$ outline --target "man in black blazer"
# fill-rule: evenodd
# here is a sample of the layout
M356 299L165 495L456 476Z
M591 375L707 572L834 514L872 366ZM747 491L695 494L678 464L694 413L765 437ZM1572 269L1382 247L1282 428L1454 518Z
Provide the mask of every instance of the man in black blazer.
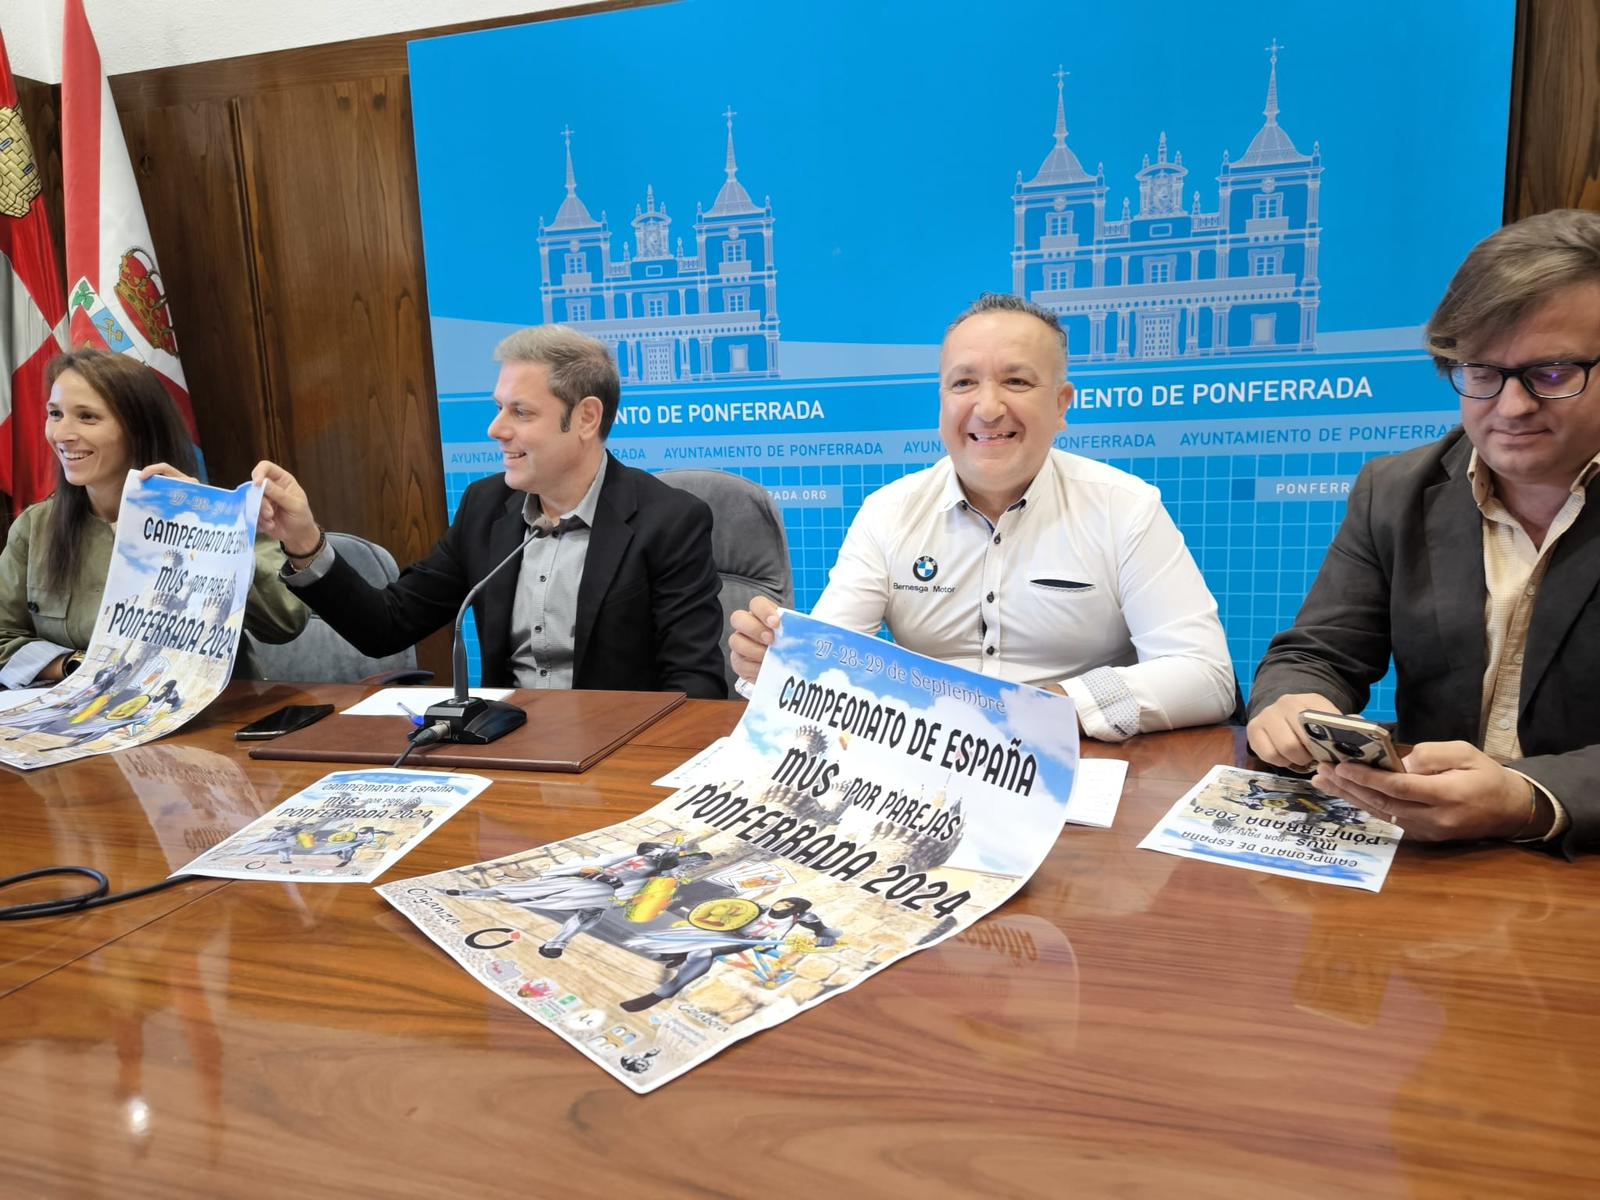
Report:
M1304 710L1359 711L1394 656L1399 739L1417 743L1401 775L1352 764L1318 768L1317 784L1395 822L1420 839L1502 838L1574 849L1600 839L1600 368L1600 213L1568 211L1535 216L1500 230L1471 251L1429 323L1426 340L1439 368L1461 397L1462 427L1434 444L1368 464L1352 489L1347 515L1294 626L1275 638L1257 672L1250 705L1249 743L1261 758L1280 765L1309 767L1312 757L1295 718Z
M430 554L385 587L373 586L329 548L303 491L289 473L269 461L257 465L252 477L265 488L260 525L285 545L285 579L300 597L361 652L378 657L403 649L453 621L468 591L530 536L521 558L494 576L474 601L484 685L682 691L695 698L725 698L726 688L719 644L722 625L718 576L711 557L711 512L704 502L619 462L604 449L621 395L615 362L605 345L558 325L523 330L501 342L495 356L502 365L494 396L497 412L488 432L501 446L505 474L476 481L466 490L450 528Z

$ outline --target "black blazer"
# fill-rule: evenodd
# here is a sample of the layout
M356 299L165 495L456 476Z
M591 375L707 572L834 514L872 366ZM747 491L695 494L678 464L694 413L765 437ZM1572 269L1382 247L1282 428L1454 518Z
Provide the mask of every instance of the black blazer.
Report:
M1480 518L1467 475L1472 445L1459 428L1437 443L1367 464L1352 489L1347 514L1293 627L1274 638L1257 672L1250 701L1252 717L1283 694L1320 692L1348 712L1360 712L1393 655L1397 676L1398 735L1405 741L1464 740L1478 745L1483 678L1486 667L1484 614L1487 595ZM1590 482L1584 508L1556 545L1536 599L1523 662L1518 732L1525 758L1510 765L1549 789L1569 812L1572 823L1564 845L1569 851L1600 837L1600 477Z
M727 698L721 642L720 580L711 556L712 515L704 501L608 457L578 593L574 654L574 685L577 689L679 691L698 698ZM402 650L452 622L468 590L517 547L527 531L522 515L525 493L511 489L500 474L476 481L465 492L453 523L429 555L385 587L376 587L340 558L322 578L294 591L357 649L375 658ZM474 601L484 686L513 686L510 626L518 569L508 565Z

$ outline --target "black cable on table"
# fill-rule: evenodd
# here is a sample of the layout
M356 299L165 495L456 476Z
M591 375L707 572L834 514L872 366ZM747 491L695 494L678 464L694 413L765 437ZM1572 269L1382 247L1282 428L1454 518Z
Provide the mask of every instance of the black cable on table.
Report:
M449 722L437 721L434 723L416 728L408 737L408 744L406 748L392 764L392 768L401 767L413 751L420 747L439 743L450 733Z
M73 895L0 907L0 920L19 920L69 915L151 894L200 877L192 875L175 876L138 889L112 894L108 877L96 869L78 866L52 866L0 878L0 890L35 879L63 876L82 876L94 882L94 888Z
M73 895L0 907L0 921L65 916L151 894L200 877L193 875L175 876L144 887L111 895L108 876L94 869L80 866L52 866L0 878L0 891L35 879L65 876L81 876L93 882L93 888ZM447 722L437 722L416 729L408 738L408 745L392 766L400 767L416 748L439 743L449 734L450 728Z

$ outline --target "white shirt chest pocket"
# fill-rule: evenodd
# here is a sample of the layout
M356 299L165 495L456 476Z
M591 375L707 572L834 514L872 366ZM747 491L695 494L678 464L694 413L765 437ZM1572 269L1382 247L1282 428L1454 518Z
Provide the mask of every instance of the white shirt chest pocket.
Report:
M1030 591L1038 595L1087 596L1097 593L1099 589L1096 584L1085 579L1082 572L1055 572L1030 576L1027 581Z
M1070 630L1073 638L1089 637L1102 627L1121 626L1120 607L1114 588L1096 580L1080 567L1070 566L1057 569L1032 569L1023 575L1023 586L1010 592L1012 603L1021 605L1020 610L1013 609L1012 616L1043 622L1044 627L1063 633Z

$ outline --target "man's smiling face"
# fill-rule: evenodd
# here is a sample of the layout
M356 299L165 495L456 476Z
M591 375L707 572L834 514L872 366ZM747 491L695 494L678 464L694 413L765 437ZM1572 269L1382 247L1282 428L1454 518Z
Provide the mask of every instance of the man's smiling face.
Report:
M488 435L499 443L508 487L535 494L564 488L578 469L583 449L577 427L562 401L549 388L549 368L545 363L511 362L503 364L493 397L497 413L488 428Z
M993 519L1023 495L1045 461L1055 433L1065 427L1065 413L1074 391L1065 380L1064 349L1056 332L1034 316L1021 312L989 311L965 319L947 335L940 358L941 436L969 501Z

